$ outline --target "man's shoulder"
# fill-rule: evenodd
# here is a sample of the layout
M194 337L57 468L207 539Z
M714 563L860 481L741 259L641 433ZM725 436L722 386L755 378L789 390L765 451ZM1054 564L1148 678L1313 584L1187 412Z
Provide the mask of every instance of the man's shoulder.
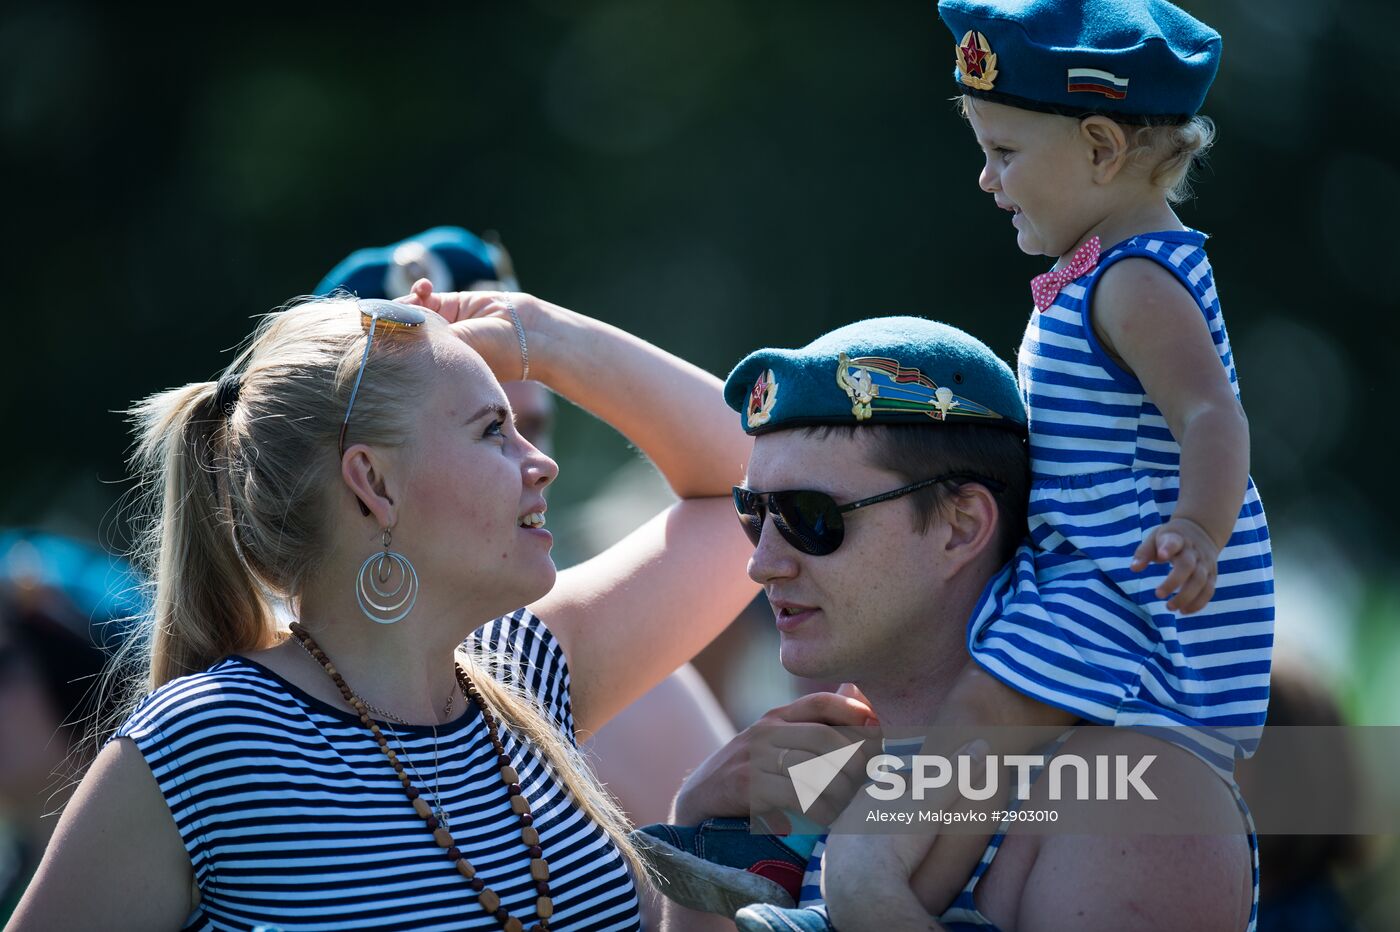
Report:
M1070 738L1059 751L1091 760L1109 754L1116 767L1119 754L1136 761L1150 755L1154 758L1143 776L1158 798L1147 799L1132 793L1121 803L1116 825L1155 827L1141 834L1113 833L1047 833L1035 838L1010 832L1004 844L1011 862L1022 861L1016 928L1028 932L1072 927L1078 930L1167 929L1234 930L1246 928L1253 895L1253 857L1244 819L1231 788L1191 753L1146 735L1115 728L1085 728ZM1027 806L1055 806L1042 779ZM1171 834L1185 825L1197 834ZM1178 805L1190 811L1174 816Z
M1035 859L1026 876L1017 910L1016 929L1028 932L1072 927L1083 932L1130 929L1151 932L1188 928L1205 931L1235 932L1247 926L1252 898L1252 859L1247 839L1241 835L1144 835L1122 836L1062 835L1039 838Z

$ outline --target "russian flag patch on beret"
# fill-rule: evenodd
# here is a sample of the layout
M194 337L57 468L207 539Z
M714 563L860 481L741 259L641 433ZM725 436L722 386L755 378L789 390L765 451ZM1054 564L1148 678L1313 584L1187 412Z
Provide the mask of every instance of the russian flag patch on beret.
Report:
M1129 79L1119 77L1107 71L1089 68L1072 68L1067 70L1067 91L1072 92L1087 92L1098 93L1116 100L1127 98Z

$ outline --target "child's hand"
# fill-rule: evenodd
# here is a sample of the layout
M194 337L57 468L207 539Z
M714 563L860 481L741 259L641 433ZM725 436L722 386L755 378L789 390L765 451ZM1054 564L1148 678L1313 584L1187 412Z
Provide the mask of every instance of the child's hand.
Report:
M1215 590L1219 548L1207 532L1192 519L1173 518L1149 532L1134 553L1131 569L1139 573L1153 562L1171 562L1172 570L1154 592L1158 599L1171 597L1166 608L1186 614L1197 611L1207 605Z

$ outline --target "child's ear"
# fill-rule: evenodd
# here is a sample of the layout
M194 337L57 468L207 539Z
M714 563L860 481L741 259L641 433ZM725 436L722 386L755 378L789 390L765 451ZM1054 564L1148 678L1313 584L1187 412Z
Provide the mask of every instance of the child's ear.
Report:
M1106 117L1095 115L1082 118L1079 129L1080 136L1089 148L1095 181L1101 184L1110 182L1123 169L1128 157L1128 142L1121 125Z

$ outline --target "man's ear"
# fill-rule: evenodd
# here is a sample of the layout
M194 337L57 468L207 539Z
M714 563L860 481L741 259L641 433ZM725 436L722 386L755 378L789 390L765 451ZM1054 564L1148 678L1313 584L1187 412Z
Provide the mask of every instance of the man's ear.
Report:
M1127 137L1119 124L1105 116L1093 115L1080 120L1079 131L1081 140L1087 145L1095 182L1105 184L1113 180L1127 163L1129 149Z
M993 495L983 484L968 483L961 486L946 502L943 520L947 527L943 542L947 567L951 576L976 561L997 544L999 510Z
M396 498L388 478L386 463L380 455L365 444L356 444L345 451L341 461L341 473L343 481L357 501L358 508L364 516L374 518L380 528L392 528L396 525L397 509Z

